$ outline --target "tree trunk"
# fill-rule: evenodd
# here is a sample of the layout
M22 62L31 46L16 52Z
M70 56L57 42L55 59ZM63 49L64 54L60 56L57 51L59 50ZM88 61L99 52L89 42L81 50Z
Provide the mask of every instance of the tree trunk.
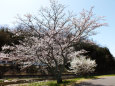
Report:
M56 77L58 85L60 83L62 83L62 77L61 73L57 73L57 77Z

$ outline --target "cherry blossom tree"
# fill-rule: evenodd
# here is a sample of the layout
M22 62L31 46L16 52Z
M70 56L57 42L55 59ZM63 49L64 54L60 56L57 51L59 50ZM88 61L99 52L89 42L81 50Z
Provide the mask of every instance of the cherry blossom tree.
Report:
M75 54L78 53L78 52L76 52L72 54L73 59L70 61L70 68L71 70L69 72L72 72L78 75L85 75L91 73L95 71L95 67L98 65L96 64L95 60L92 60L90 58L86 58L87 57L79 54ZM79 53L81 53L79 52Z
M71 56L74 51L73 44L81 41L84 39L88 38L89 36L94 35L94 31L95 29L106 25L106 23L100 23L102 22L104 17L98 17L93 14L92 10L93 8L90 9L90 11L84 10L81 12L80 12L79 16L74 15L72 12L65 12L65 6L61 4L58 3L58 1L52 0L50 1L50 5L49 7L41 8L37 16L33 16L30 14L25 15L24 18L18 17L18 18L17 22L24 28L19 30L18 31L16 34L19 35L23 34L25 38L23 41L20 41L21 44L19 45L15 45L12 52L8 55L13 55L20 58L25 58L23 59L27 61L36 62L34 61L47 65L47 67L56 78L58 83L62 82L62 74L65 69L65 66L68 61L72 59L72 57Z

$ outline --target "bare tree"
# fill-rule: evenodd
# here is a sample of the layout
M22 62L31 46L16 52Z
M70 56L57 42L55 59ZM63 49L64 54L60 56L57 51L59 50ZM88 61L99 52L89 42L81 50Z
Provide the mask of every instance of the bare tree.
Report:
M84 38L88 38L89 36L94 35L93 31L97 28L106 25L106 23L101 23L101 20L103 20L103 17L95 17L92 11L93 8L90 9L90 11L83 10L79 15L80 16L76 16L69 12L67 15L64 10L65 9L64 5L60 4L56 1L55 0L51 0L50 3L50 7L48 8L41 8L39 12L39 16L33 16L29 14L24 17L25 18L18 17L18 22L22 27L23 25L23 31L20 31L16 34L19 35L23 33L21 32L24 32L25 36L25 41L21 42L23 44L21 45L15 45L14 51L9 55L16 53L14 54L20 57L20 58L23 57L31 61L35 61L40 62L47 65L47 66L52 73L53 74L54 74L57 80L57 84L58 83L62 82L62 74L65 69L65 64L66 66L67 61L71 59L71 55L74 50L73 45L73 44L78 42L84 39Z

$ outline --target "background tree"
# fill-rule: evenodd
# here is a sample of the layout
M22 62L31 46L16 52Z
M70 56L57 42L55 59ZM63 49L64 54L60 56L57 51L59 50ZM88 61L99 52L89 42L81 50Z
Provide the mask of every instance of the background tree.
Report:
M22 44L20 45L15 45L15 47L13 48L15 51L11 53L10 54L10 55L14 55L21 58L21 57L25 57L24 59L27 61L31 61L31 63L36 61L40 63L44 64L48 67L50 71L56 78L58 83L62 82L62 74L65 69L65 66L67 62L71 59L71 54L73 53L74 49L73 44L78 42L92 35L94 35L93 31L97 28L102 26L106 25L105 23L101 23L101 20L103 20L103 17L95 17L93 14L92 9L91 7L90 11L83 10L80 14L79 16L75 16L71 13L66 14L65 12L64 14L64 9L65 9L64 5L60 4L56 1L55 0L51 0L50 3L50 7L48 8L42 8L39 12L39 16L33 16L29 14L24 16L26 17L24 18L18 17L18 23L24 27L23 30L28 33L26 33L26 36L23 42L19 42ZM23 33L19 31L18 35L22 34Z
M0 52L2 50L2 46L7 45L19 44L19 40L22 40L24 38L22 36L18 37L20 36L15 35L13 31L12 31L7 27L1 27L0 30Z
M23 36L21 35L19 36L15 34L13 30L12 31L7 27L3 26L5 27L0 27L0 53L4 53L2 52L2 47L5 45L13 46L15 44L19 44L19 40L23 40ZM11 65L8 65L10 66L4 65L0 65L0 78L2 78L2 77L6 72L10 70L14 71L14 70L19 72L20 69L19 68L18 64L13 65L15 64ZM12 50L8 49L4 51L6 53L8 53ZM2 60L2 56L0 59ZM12 59L12 58L13 57L9 58ZM4 58L4 57L3 56L3 58ZM5 56L5 58L6 58L6 57Z
M97 66L95 60L91 60L90 58L85 58L87 57L79 54L76 56L75 52L72 57L73 57L72 61L70 63L70 67L69 67L71 72L73 72L78 75L84 75L89 74L95 71L95 67ZM83 52L83 54L84 54L84 53Z
M93 42L89 41L91 42L81 42L80 44L76 44L75 47L76 51L79 50L83 49L87 51L88 51L85 55L89 56L92 60L95 60L97 64L96 71L95 72L100 74L103 73L101 74L106 73L104 74L109 73L113 71L114 73L115 67L115 60L113 56L111 54L108 48L106 47L101 47Z

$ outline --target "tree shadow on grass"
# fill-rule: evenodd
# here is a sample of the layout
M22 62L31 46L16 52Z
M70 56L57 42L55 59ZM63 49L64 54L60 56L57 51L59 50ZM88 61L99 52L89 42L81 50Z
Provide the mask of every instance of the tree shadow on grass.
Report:
M94 76L84 76L85 79L100 79Z
M87 79L91 79L93 80L100 79L106 79L104 78L99 78L95 76L86 76L83 78Z

